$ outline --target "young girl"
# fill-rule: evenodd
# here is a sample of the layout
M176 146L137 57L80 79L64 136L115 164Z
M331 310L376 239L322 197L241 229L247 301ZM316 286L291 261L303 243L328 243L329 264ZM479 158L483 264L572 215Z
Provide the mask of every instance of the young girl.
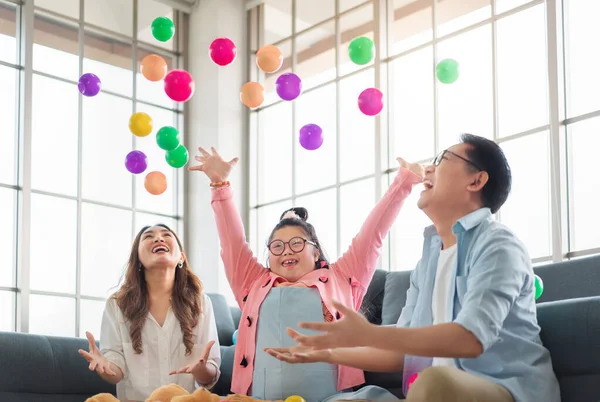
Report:
M90 363L89 369L94 370L106 381L117 385L117 397L122 401L145 401L155 389L165 384L176 383L191 393L197 385L210 388L218 381L221 356L212 305L209 298L202 292L201 282L189 267L179 239L174 232L165 225L160 224L152 227L145 227L137 235L133 243L126 272L125 282L117 292L107 300L101 326L101 351L97 348L92 333L86 333L89 343L89 351L79 350L80 354Z
M227 278L242 312L236 347L231 391L240 394L248 394L260 399L276 400L299 394L307 401L320 401L338 392L363 383L364 375L361 370L324 363L304 365L289 365L278 360L264 352L265 348L294 346L293 340L285 334L285 327L297 328L298 323L312 317L316 320L336 321L340 316L331 303L335 299L358 311L374 272L382 243L413 185L422 181L422 167L400 161L402 166L389 189L370 214L347 252L334 263L329 264L324 254L314 228L307 220L309 216L304 208L294 208L285 212L269 237L267 245L269 252L267 269L257 261L246 241L242 221L232 199L232 190L227 179L238 158L226 163L212 147L212 155L200 147L201 156L195 158L202 164L189 169L203 171L211 181L212 200Z

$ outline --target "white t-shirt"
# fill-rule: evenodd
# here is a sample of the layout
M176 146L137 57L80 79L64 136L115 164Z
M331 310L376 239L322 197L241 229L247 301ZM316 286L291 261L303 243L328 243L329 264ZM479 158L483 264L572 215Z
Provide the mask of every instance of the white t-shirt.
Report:
M448 310L448 295L454 283L452 272L452 268L457 264L457 248L456 244L448 248L440 251L437 268L432 297L432 309L433 325L446 323L445 315ZM451 358L436 358L433 359L432 366L455 366L455 361Z
M191 355L187 356L179 322L170 307L162 328L150 313L142 330L142 355L134 352L129 332L130 325L125 319L115 299L111 298L107 301L102 320L100 342L101 351L107 359L116 365L123 371L124 377L117 385L117 398L121 401L145 401L153 391L161 386L173 383L180 385L191 393L196 387L195 380L191 374L168 375L171 371L176 370L196 361L200 358L207 343L214 340L216 344L212 346L208 362L217 368L217 376L213 384L205 384L206 388L211 388L218 379L220 374L219 368L221 363L220 348L212 304L209 297L202 293L201 310L198 324L193 330L195 342Z

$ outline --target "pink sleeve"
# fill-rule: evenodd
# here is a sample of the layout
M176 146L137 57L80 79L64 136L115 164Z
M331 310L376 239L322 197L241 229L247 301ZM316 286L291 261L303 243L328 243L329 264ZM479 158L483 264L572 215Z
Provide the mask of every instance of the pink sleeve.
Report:
M212 198L211 205L214 211L221 249L221 257L223 261L227 277L235 297L240 306L255 280L259 278L265 271L263 265L259 263L253 254L246 240L243 224L241 218L233 200L233 190L228 186L212 190Z
M383 241L395 220L406 198L410 193L414 185L423 181L420 177L407 169L401 168L390 187L365 220L359 232L354 238L349 248L332 266L338 270L350 279L355 280L366 290L370 283L376 267Z

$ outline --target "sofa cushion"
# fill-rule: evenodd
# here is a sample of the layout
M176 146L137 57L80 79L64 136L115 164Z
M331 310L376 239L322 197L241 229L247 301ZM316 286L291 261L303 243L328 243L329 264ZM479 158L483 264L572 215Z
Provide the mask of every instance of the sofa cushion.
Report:
M225 396L231 393L231 384L233 369L233 365L235 350L235 346L220 346L221 358L221 365L220 369L221 373L220 377L217 383L211 391L221 396Z
M232 339L233 333L237 327L237 322L235 326L232 317L230 307L224 295L213 293L207 293L211 300L213 307L216 323L220 345L224 346L228 346L232 345L233 341Z
M382 309L382 325L389 325L396 324L406 301L406 293L410 286L410 275L412 271L396 271L394 272L389 272L386 278L384 299Z
M539 303L551 301L594 296L600 296L600 256L594 256L566 261L537 267L534 270L536 274L540 276L544 284L544 290L542 295L537 301Z

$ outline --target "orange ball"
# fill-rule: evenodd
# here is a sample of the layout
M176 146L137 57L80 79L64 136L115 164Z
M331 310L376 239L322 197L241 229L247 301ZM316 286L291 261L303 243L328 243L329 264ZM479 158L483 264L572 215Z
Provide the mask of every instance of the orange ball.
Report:
M166 76L167 72L167 64L163 57L155 54L151 54L144 57L141 62L140 67L140 71L144 77L150 81L155 82L162 80Z
M248 82L242 86L240 94L240 99L243 104L252 109L259 107L263 103L264 99L264 89L262 85L256 82Z
M283 63L283 56L279 48L273 45L266 45L258 50L256 54L256 64L263 72L268 73L273 73L279 70Z
M166 176L162 173L158 171L154 171L147 174L144 182L144 186L148 192L153 195L159 195L165 192L167 187L167 181Z

